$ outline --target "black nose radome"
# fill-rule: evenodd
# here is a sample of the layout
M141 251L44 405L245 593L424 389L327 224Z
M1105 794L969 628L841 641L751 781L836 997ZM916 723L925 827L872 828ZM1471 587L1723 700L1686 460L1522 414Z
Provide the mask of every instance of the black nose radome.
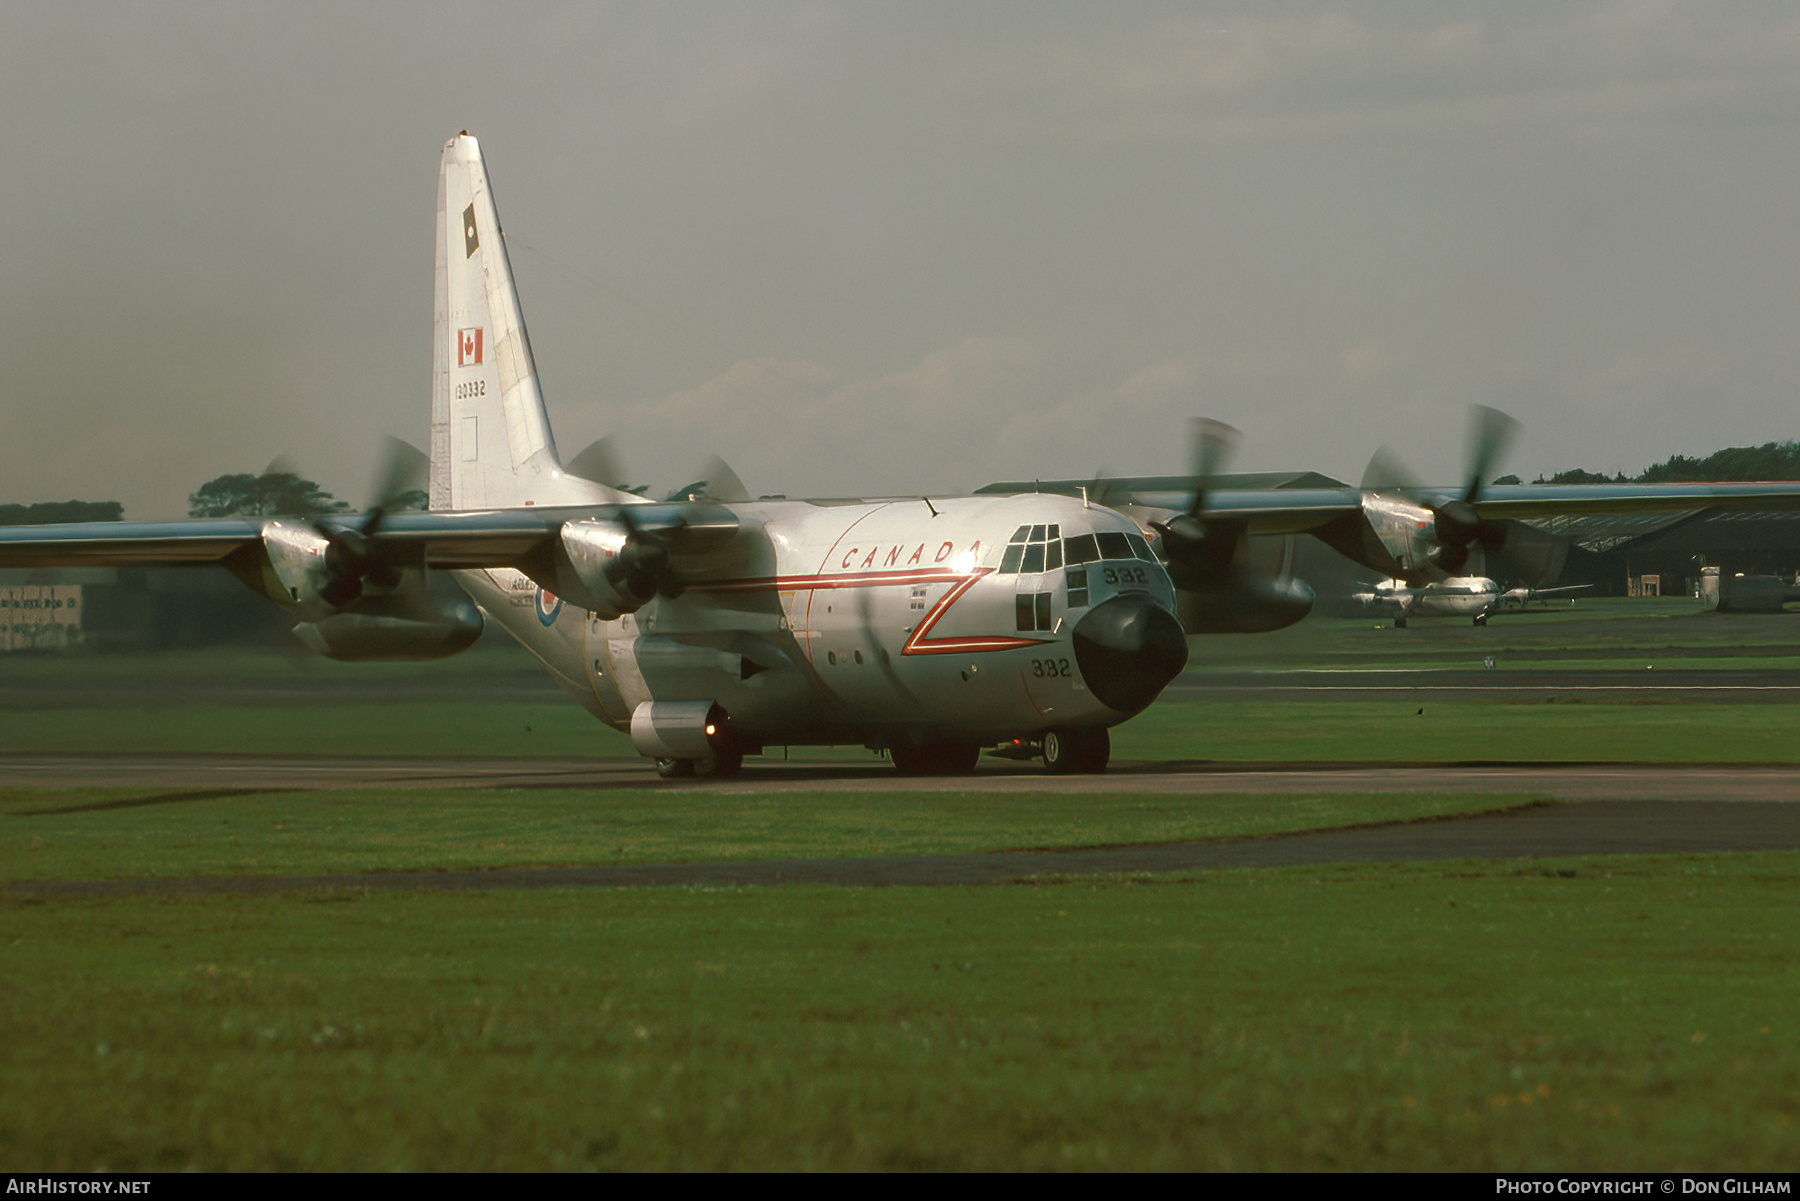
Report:
M1130 716L1145 708L1184 667L1189 653L1184 630L1177 618L1167 610L1138 596L1117 596L1092 609L1074 628L1072 639L1077 661L1088 689L1106 705Z

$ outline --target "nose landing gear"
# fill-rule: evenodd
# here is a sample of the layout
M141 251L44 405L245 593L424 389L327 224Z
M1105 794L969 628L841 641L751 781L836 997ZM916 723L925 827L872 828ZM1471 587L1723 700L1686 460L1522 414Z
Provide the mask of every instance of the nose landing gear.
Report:
M1106 728L1083 730L1054 729L1044 734L1041 745L1045 768L1052 774L1097 774L1105 771L1110 758L1110 737Z

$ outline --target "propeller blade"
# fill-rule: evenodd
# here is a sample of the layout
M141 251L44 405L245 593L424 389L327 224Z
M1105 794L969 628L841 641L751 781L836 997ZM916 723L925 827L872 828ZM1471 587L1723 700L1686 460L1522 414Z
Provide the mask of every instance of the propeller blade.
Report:
M922 703L909 686L903 681L876 631L874 623L872 589L857 589L862 636L875 663L894 692L915 709L923 709Z
M376 476L372 493L375 500L372 512L383 513L425 507L429 480L429 458L423 451L396 437L385 436L382 460Z
M581 478L623 491L629 491L624 482L625 478L619 466L620 457L617 442L609 435L594 441L565 465L566 471Z
M1473 405L1469 457L1469 477L1463 500L1470 504L1475 503L1494 468L1509 446L1520 428L1520 422L1505 413L1486 405Z
M710 455L704 465L705 495L707 499L723 503L747 501L751 498L747 489L735 472L723 459L716 455Z
M1240 431L1225 423L1208 418L1195 418L1190 424L1191 463L1194 489L1187 511L1189 517L1197 517L1204 507L1204 495L1233 453L1241 436Z
M1373 454L1366 467L1359 487L1363 492L1411 493L1419 490L1420 484L1389 447L1383 445Z

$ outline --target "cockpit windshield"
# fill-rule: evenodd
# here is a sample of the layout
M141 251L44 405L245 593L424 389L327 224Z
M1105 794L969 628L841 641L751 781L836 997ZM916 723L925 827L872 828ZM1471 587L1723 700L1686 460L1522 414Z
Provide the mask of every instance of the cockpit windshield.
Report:
M998 571L1003 574L1034 573L1101 560L1131 560L1157 561L1146 542L1138 533L1112 530L1078 534L1063 538L1058 524L1019 526L1003 552Z

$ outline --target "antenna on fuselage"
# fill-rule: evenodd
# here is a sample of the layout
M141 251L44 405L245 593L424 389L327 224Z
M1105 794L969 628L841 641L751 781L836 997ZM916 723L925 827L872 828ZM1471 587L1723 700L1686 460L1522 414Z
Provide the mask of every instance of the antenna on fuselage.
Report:
M933 518L937 517L939 514L930 501L928 497L921 497L922 501L925 503Z

